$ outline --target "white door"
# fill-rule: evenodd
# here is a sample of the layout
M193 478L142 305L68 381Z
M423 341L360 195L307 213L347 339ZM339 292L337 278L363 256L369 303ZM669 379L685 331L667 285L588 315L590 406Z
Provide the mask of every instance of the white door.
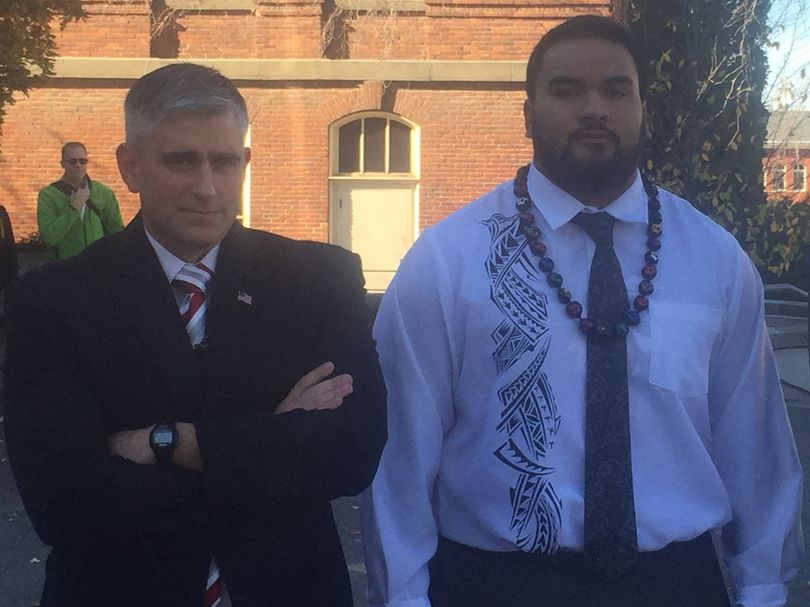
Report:
M332 195L330 205L330 241L356 253L362 258L366 287L369 291L384 291L390 282L401 260L414 241L415 235L415 185L406 183L374 182L365 181L338 181L332 183Z

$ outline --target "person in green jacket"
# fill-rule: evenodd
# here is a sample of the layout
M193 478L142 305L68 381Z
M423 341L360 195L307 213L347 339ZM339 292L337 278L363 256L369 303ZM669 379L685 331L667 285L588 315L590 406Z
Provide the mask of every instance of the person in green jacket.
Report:
M123 226L119 205L112 190L100 182L91 180L87 174L87 148L82 142L68 142L62 148L60 164L64 170L62 178L39 191L37 209L37 220L41 238L48 246L51 257L55 259L64 259L78 253L96 240L121 230Z

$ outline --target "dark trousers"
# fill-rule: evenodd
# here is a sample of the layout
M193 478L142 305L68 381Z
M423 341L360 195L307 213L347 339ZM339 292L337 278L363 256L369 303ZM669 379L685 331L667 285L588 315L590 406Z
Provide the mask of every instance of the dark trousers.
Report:
M430 597L433 607L729 607L730 603L709 532L691 541L671 544L660 551L641 553L634 569L617 580L605 581L585 561L582 554L562 552L556 555L537 555L518 552L488 552L440 538L437 552L430 565Z

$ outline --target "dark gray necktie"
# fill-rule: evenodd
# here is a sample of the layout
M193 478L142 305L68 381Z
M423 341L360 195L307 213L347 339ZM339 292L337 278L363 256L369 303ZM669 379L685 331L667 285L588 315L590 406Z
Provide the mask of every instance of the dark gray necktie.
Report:
M613 247L613 227L616 220L606 212L588 214L580 213L573 221L583 228L596 245L590 272L588 299L588 317L596 324L587 337L584 529L586 559L608 579L615 579L630 569L635 562L638 552L632 478L626 344L626 331L616 331L617 325L623 324L629 308L627 293L620 266Z

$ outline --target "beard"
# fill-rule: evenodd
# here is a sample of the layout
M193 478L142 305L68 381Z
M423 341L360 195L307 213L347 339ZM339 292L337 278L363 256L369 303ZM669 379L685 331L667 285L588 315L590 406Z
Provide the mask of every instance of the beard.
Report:
M574 197L598 195L623 190L631 179L639 164L645 140L643 124L637 139L631 147L623 147L620 138L615 132L608 129L602 129L613 145L615 151L609 156L583 158L575 156L573 147L580 131L573 133L569 138L564 148L560 152L545 141L542 133L532 134L535 164L550 181ZM593 127L585 127L581 130L593 130Z

